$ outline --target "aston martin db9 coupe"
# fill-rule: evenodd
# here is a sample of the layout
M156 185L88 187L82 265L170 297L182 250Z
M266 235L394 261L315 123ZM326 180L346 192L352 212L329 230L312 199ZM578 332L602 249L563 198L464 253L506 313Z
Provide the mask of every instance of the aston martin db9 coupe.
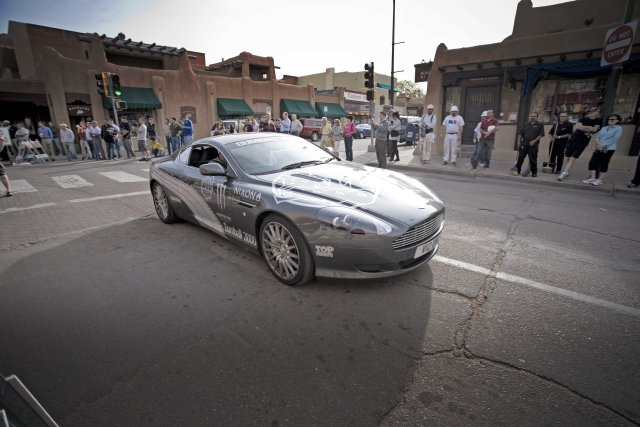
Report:
M162 222L169 223L183 219L200 225L262 256L270 270L280 281L288 285L301 284L315 277L350 278L376 278L393 276L414 270L431 259L438 249L438 240L444 225L444 205L435 193L417 180L396 172L345 161L301 138L285 134L265 133L247 133L212 137L201 140L153 163L150 167L150 187L156 211Z

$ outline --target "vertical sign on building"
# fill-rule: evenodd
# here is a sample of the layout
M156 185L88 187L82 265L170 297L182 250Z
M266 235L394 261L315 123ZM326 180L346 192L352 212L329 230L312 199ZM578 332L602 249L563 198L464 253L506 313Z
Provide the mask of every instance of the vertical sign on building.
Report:
M608 30L606 36L601 61L601 66L606 66L618 63L623 62L629 59L635 35L637 28L638 20L634 20L626 24L621 25L615 28Z

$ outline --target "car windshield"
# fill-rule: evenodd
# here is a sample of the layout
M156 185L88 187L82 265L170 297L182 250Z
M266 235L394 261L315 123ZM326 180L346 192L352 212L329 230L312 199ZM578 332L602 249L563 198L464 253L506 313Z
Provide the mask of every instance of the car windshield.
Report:
M331 154L304 139L288 136L271 135L266 137L258 138L235 142L226 146L242 170L249 174L256 175L273 173L277 171L298 168L326 162L334 158Z

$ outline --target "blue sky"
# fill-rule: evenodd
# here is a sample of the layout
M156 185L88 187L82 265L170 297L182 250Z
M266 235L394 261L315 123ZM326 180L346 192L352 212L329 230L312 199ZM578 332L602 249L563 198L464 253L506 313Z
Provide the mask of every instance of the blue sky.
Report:
M328 67L334 67L337 72L362 70L365 62L375 61L377 73L390 74L393 0L340 0L280 2L197 0L181 3L167 0L107 1L60 0L56 1L32 0L0 0L0 33L6 33L9 20L24 22L82 32L105 34L114 38L120 31L133 40L178 47L205 53L207 64L238 55L242 50L261 56L271 56L279 68L277 77L287 74L296 76L323 72ZM489 2L474 0L459 0L452 3L420 0L396 0L395 40L402 43L395 46L395 69L399 80L414 80L414 64L432 59L439 44L444 43L451 49L499 42L511 34L518 0L493 0ZM560 3L567 0L533 0L534 7Z

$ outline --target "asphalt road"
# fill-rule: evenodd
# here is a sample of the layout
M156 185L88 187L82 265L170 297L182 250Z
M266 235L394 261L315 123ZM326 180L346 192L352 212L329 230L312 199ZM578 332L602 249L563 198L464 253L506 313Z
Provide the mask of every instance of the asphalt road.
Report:
M446 225L438 256L427 266L400 278L371 281L314 281L295 289L276 282L260 259L212 233L186 223L165 226L155 216L145 180L147 165L140 162L95 162L9 169L12 180L23 179L36 190L0 200L0 350L0 373L18 375L61 426L162 425L208 426L213 425L386 425L636 425L640 423L640 311L639 198L634 195L600 193L483 178L407 172L435 189L447 205ZM53 176L77 176L61 181L93 184L62 189ZM104 175L117 170L129 175Z

